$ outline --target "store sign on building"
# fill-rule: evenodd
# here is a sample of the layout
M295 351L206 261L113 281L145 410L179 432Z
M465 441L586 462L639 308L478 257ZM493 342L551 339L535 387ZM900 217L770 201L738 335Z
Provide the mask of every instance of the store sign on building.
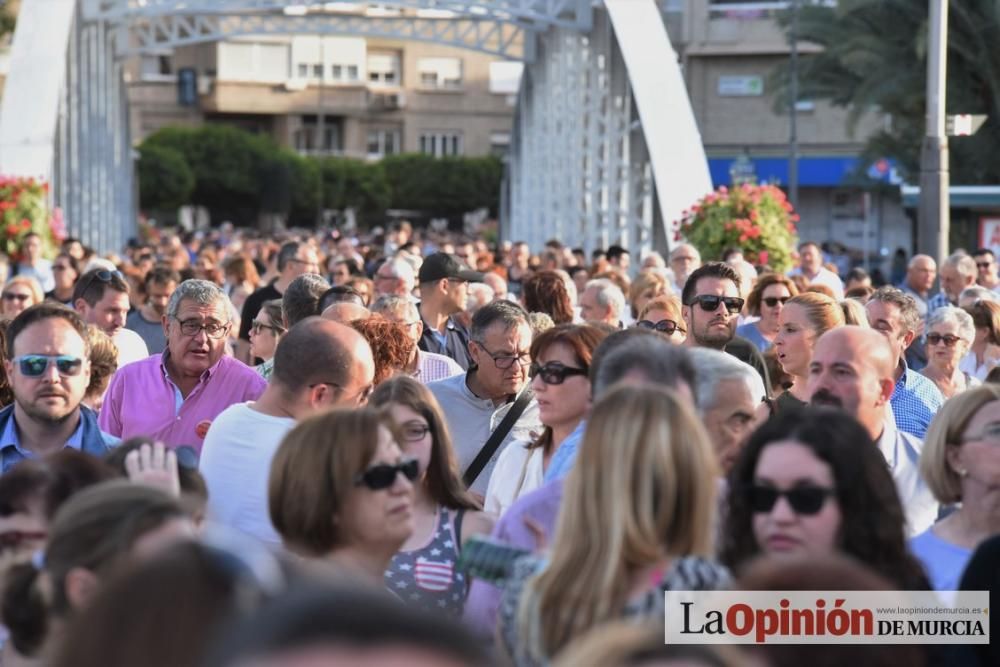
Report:
M762 76L750 76L724 75L719 77L718 82L718 95L722 97L745 97L762 96L764 93L764 81Z
M1000 256L1000 217L981 217L979 221L979 247L991 249L995 255Z

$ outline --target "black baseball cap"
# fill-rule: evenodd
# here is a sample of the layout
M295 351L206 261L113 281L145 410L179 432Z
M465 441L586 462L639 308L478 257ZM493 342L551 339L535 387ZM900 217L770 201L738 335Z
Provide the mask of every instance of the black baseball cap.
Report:
M419 269L418 280L420 284L435 282L445 278L461 280L471 282L483 282L484 274L480 272L471 270L460 262L454 255L443 253L435 253L426 258Z

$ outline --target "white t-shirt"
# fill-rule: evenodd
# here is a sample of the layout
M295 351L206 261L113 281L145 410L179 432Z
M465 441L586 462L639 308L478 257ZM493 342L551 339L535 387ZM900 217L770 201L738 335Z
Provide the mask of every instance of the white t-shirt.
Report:
M204 440L199 467L209 489L208 518L255 537L268 544L281 545L281 539L271 524L268 506L268 482L272 459L284 437L297 424L294 419L266 415L253 409L253 402L234 404L222 412L212 423Z
M501 517L513 503L520 497L540 487L544 482L543 459L543 450L540 446L530 450L525 447L525 441L513 442L502 451L491 474L485 496L484 510Z
M144 359L150 356L146 344L139 334L128 329L120 329L112 339L118 350L118 366L120 368L130 363Z

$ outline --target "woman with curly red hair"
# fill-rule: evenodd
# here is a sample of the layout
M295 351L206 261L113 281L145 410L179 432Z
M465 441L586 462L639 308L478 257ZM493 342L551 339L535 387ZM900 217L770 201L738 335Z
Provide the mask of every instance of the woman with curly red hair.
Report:
M367 318L356 320L350 323L368 342L372 350L375 366L374 385L377 386L394 375L405 372L413 353L415 344L408 334L405 326L379 315L375 314Z

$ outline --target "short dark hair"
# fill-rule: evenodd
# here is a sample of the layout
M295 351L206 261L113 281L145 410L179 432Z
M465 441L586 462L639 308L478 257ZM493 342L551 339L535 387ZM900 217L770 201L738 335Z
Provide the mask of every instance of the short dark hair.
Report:
M330 305L337 303L353 303L363 307L365 306L364 299L360 292L348 285L337 285L330 288L321 296L319 308L321 313L327 309Z
M609 261L613 261L618 259L623 255L628 255L630 254L628 250L619 245L611 245L606 252L606 256Z
M398 603L383 594L358 587L334 587L324 584L297 586L233 627L210 655L207 664L229 667L245 664L247 659L319 646L348 646L355 648L370 649L388 645L408 647L421 653L433 653L441 659L449 657L458 664L473 665L491 664L480 643L461 626L438 615L422 613Z
M104 298L107 288L125 294L129 294L129 286L120 272L103 269L93 269L80 276L75 286L72 298L74 305L78 299L83 299L91 308Z
M741 279L739 273L731 266L722 262L710 262L703 265L691 273L686 281L682 291L682 305L690 305L693 298L698 295L695 294L697 283L700 279L706 277L732 280L738 289L741 287Z
M143 282L144 288L148 291L149 286L153 284L164 285L174 282L176 284L180 284L181 281L179 273L166 265L158 265L147 272Z
M277 262L278 272L283 271L288 262L295 259L300 247L302 244L297 241L290 241L283 244L278 251Z
M992 258L996 258L992 250L988 248L980 248L973 253L973 257L977 256L986 255L990 256Z
M75 311L60 304L49 302L42 303L32 306L21 312L9 325L6 332L7 348L7 358L13 358L16 339L25 329L38 322L50 319L61 319L67 322L83 339L88 357L90 353L90 347L86 324Z
M470 332L470 339L476 341L481 341L487 329L497 323L502 323L508 330L519 325L528 323L528 313L519 305L507 300L496 300L479 309L474 315L471 321Z
M862 281L871 277L864 268L856 267L850 270L845 277L845 282L853 281Z
M805 241L800 243L797 249L800 253L804 248L811 246L816 247L817 251L822 252L822 248L817 242L813 241Z
M324 330L334 323L315 316L304 320L281 337L275 351L272 377L294 394L307 386L321 381L335 383L341 386L348 385L355 361L351 350L344 346L342 342Z
M308 317L319 315L321 299L330 288L329 283L319 275L313 274L303 274L292 281L286 289L282 297L282 309L286 326L290 328Z

